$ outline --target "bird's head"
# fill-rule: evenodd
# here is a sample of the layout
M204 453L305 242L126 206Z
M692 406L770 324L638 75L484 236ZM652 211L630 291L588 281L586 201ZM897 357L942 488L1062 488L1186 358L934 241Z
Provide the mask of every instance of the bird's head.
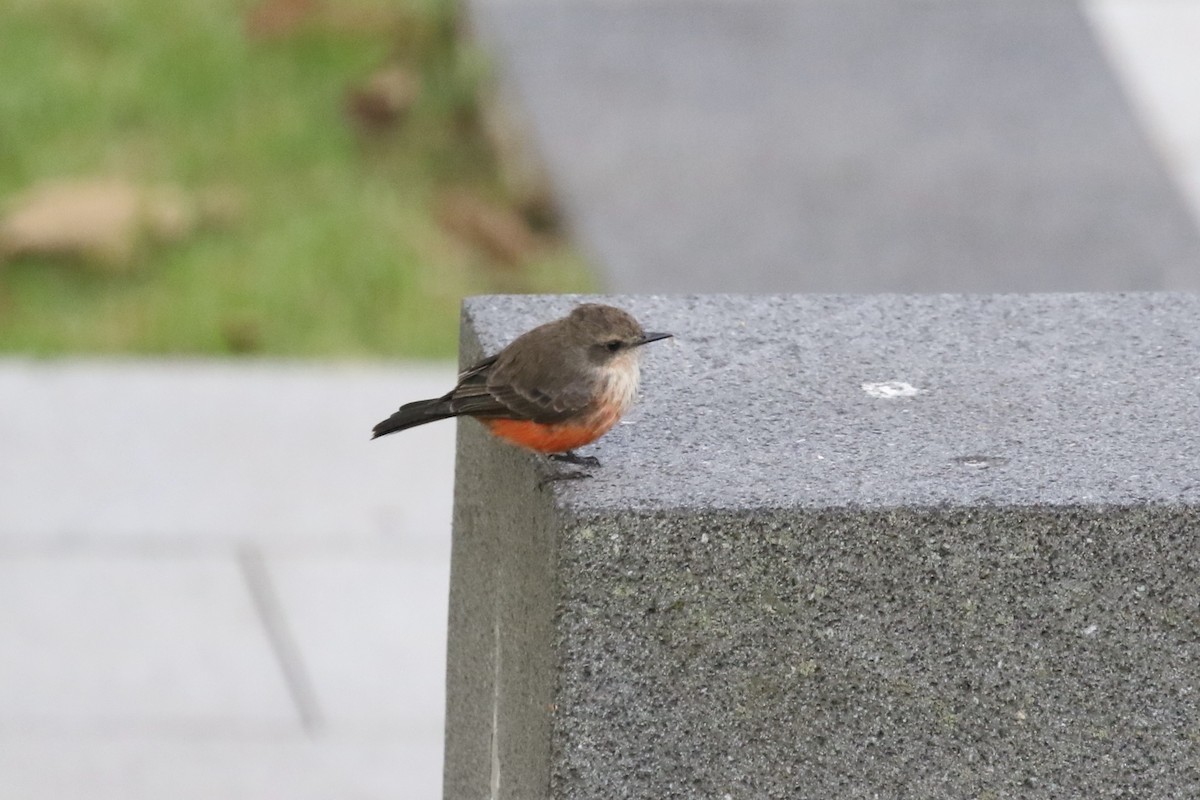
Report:
M573 342L586 350L589 360L596 364L604 365L621 358L636 357L636 349L647 343L671 337L670 333L646 332L634 317L621 309L609 305L590 303L577 306L565 320L567 329Z

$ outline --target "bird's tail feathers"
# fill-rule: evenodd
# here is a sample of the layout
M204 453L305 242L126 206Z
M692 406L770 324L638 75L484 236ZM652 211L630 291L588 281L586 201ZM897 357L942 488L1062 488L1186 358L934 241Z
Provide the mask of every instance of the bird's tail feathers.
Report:
M451 403L447 397L417 401L405 404L388 418L374 425L372 439L420 425L456 416L460 413L453 410Z

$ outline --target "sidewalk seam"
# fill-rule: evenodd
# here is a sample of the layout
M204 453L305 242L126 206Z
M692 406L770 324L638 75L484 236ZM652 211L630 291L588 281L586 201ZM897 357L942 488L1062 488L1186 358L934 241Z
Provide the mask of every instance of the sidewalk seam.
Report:
M314 686L306 668L297 643L288 626L284 612L273 584L262 553L258 547L248 545L239 548L237 558L254 605L271 647L276 657L289 692L296 706L302 727L310 736L324 727L324 720L317 701Z

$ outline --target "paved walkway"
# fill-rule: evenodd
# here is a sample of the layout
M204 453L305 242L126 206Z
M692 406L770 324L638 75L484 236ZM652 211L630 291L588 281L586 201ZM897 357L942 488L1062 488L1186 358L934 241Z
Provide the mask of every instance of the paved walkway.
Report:
M434 425L383 441L368 442L370 427L401 401L444 391L454 377L452 365L357 366L273 363L34 361L4 360L0 362L0 771L0 798L101 799L430 798L440 797L445 630L454 424Z
M0 800L104 800L429 799L440 797L442 692L454 425L445 422L371 444L368 428L402 400L442 392L454 376L452 366L289 364L262 362L44 362L0 359ZM1200 112L1195 104L1200 5L1186 0L1098 0L1088 6L1177 178L1200 208Z
M471 0L481 34L496 50L579 241L603 268L608 285L617 292L978 292L1200 290L1200 232L1183 196L1167 177L1166 161L1193 179L1200 154L1195 105L1200 3L1184 0L1000 0L970 3L915 0L726 0L626 2L607 0Z

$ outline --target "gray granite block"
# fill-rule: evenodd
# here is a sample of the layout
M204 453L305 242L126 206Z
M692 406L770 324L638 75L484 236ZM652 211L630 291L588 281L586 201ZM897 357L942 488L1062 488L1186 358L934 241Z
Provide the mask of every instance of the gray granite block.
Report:
M743 296L610 298L654 329L675 331L676 342L647 350L642 401L625 424L587 450L603 461L591 480L537 486L550 467L539 458L497 443L471 420L460 424L449 635L446 798L571 798L1143 798L1200 796L1200 340L1200 297L1178 294L1012 296ZM465 304L462 356L468 362L571 307L578 297L482 297Z
M654 0L641 1L473 0L475 24L528 116L529 129L560 193L574 230L614 290L632 292L807 291L812 292L1200 290L1200 237L1177 189L1153 152L1075 0Z

